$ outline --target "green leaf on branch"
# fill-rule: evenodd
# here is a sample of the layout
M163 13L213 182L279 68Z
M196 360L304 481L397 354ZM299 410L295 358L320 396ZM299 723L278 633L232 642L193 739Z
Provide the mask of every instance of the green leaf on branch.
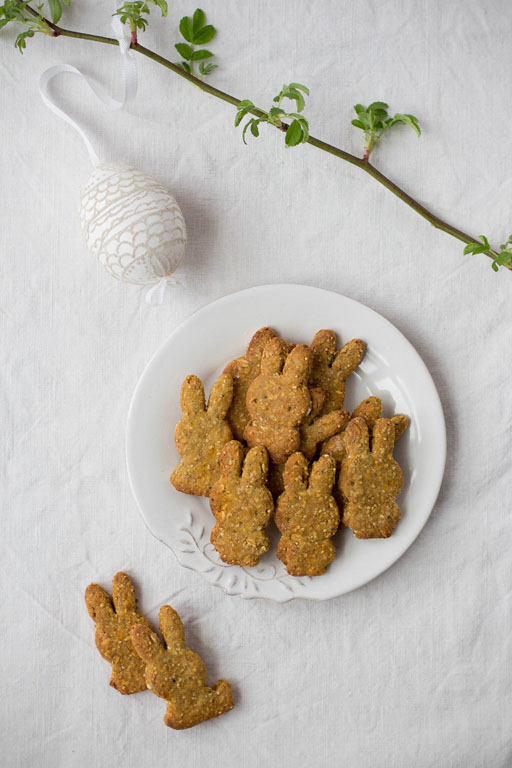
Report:
M162 17L167 16L168 10L168 5L166 0L136 0L133 2L124 2L112 15L120 17L121 23L129 25L132 35L138 29L145 31L149 20L144 17L150 14L150 8L148 3L152 3L160 9Z
M192 17L185 16L180 20L179 29L182 36L189 45L182 43L177 43L175 46L182 56L191 62L187 71L195 75L193 62L203 62L205 59L213 57L213 53L205 49L195 50L194 45L203 45L211 41L216 33L216 29L211 25L205 24L206 18L204 12L200 9L196 9ZM218 66L212 63L206 64L200 63L198 69L200 76L205 76L211 73ZM187 55L181 52L185 49L186 45Z
M301 116L298 120L301 126L303 134L302 142L300 143L305 143L308 141L309 137L309 125L308 121L305 117Z
M207 75L211 73L214 69L218 68L218 65L211 63L200 62L198 69L200 74L203 75Z
M309 95L309 89L304 85L293 83L288 85L284 85L280 93L272 100L278 106L272 106L268 112L257 110L262 113L256 118L252 117L246 122L243 128L242 137L246 144L245 137L248 128L254 136L259 136L259 123L266 122L285 132L285 146L290 147L307 142L309 137L309 124L307 119L301 112L305 105L303 94ZM246 115L256 109L252 101L247 99L239 102L234 125L238 126ZM286 98L296 101L297 112L286 112L281 106L281 101ZM288 125L282 121L287 118L291 118L292 122Z
M191 60L193 55L193 47L185 43L178 43L174 45L178 52L183 58L187 60Z
M494 260L491 265L493 267L494 271L498 271L500 266L512 266L512 252L509 250L501 250L497 257Z
M15 47L17 47L22 55L25 48L26 50L26 39L34 37L36 31L30 29L17 35L15 42Z
M192 22L192 31L195 35L205 24L205 15L203 11L199 8L194 11Z
M506 243L500 245L500 252L496 254L491 264L492 269L496 272L498 272L500 267L505 267L512 268L512 235L510 235ZM463 251L464 255L470 254L475 255L490 251L494 253L485 235L480 235L481 242L473 242L466 245Z
M190 58L191 61L196 61L201 60L212 57L213 55L211 52L205 49L201 49L193 52Z
M273 100L276 103L280 106L283 99L287 98L296 102L296 108L297 112L302 112L305 106L305 102L303 94L309 95L309 89L302 84L292 83L288 85L284 85L280 93L275 96Z
M207 25L194 34L193 42L198 45L203 45L211 41L214 37L216 33L215 28L211 25Z
M388 108L388 104L387 103L376 101L378 102L374 102L369 105L368 110L381 110L387 112Z
M239 125L242 119L255 108L254 104L249 100L244 100L238 103L238 109L235 118L235 128Z
M166 17L168 12L168 4L166 0L150 0L150 2L153 2L161 11L161 13L162 17Z
M286 146L290 147L298 145L302 141L303 135L302 129L298 120L293 120L286 132L285 141Z
M419 137L421 133L417 118L412 115L406 114L401 114L397 113L392 120L388 122L388 127L397 124L402 124L410 126L416 132Z
M59 0L48 0L49 8L50 8L51 18L53 23L57 24L60 19L62 15L62 9L61 4Z
M307 95L311 95L309 90L305 85L297 83L291 83L289 87L292 88L297 89L301 91Z
M261 118L251 118L245 125L243 129L242 136L244 143L247 144L245 140L245 136L248 129L250 128L251 133L254 137L258 137L259 133L258 124L265 120Z
M49 25L43 15L43 5L42 1L38 2L37 7L37 11L30 12L27 8L29 5L29 0L6 0L0 7L0 30L11 22L15 23L24 27L24 31L20 32L15 39L15 45L22 54L26 46L26 42L28 38L34 37L36 33L40 33L51 36L54 36L54 31ZM50 4L50 10L53 18L60 18L62 12L60 0L53 0Z
M464 255L472 254L476 255L477 254L483 253L488 250L491 250L491 247L485 235L479 235L483 243L474 242L466 245L463 251Z
M377 101L366 107L361 104L355 104L354 109L358 118L351 121L352 125L364 132L365 141L363 158L367 159L376 145L380 140L383 134L393 126L398 124L409 125L420 137L421 131L417 119L414 115L402 113L397 113L392 117L387 114L388 106L385 102Z
M193 37L192 24L189 17L184 17L180 20L179 29L181 34L186 41L192 43L193 41Z

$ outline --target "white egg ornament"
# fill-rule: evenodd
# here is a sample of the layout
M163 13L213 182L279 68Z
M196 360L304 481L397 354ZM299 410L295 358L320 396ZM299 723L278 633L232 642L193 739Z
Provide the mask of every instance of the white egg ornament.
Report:
M99 163L82 189L81 194L81 227L87 247L112 276L122 281L138 284L165 283L175 271L183 257L187 238L185 222L181 211L173 195L153 177L136 168L110 163Z

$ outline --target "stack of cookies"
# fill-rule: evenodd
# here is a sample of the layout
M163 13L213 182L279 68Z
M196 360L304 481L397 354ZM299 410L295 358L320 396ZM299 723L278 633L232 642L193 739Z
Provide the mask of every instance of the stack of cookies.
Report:
M202 383L194 374L186 378L181 389L182 418L176 428L175 439L181 462L171 475L171 483L181 492L208 497L216 522L210 538L224 563L253 567L270 547L266 529L273 517L281 534L276 553L292 576L313 576L323 574L336 555L332 539L342 521L359 538L389 538L401 515L395 500L402 487L402 472L393 457L394 444L409 424L404 414L381 419L382 405L378 397L367 397L351 414L343 409L346 380L361 362L366 344L356 338L338 350L335 332L320 329L309 346L292 344L278 337L272 328L262 328L253 335L245 355L230 362L211 390L207 406Z

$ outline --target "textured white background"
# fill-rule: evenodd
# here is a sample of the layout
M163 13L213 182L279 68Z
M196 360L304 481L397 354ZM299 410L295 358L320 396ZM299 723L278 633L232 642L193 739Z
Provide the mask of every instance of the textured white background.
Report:
M284 151L281 134L270 130L244 148L229 106L208 97L149 60L140 59L140 95L127 113L108 115L73 78L63 78L54 89L86 126L98 132L97 146L104 159L126 161L153 173L174 191L188 222L189 248L183 269L189 288L174 292L160 309L148 309L138 288L117 283L92 261L80 239L77 200L91 167L80 139L40 103L37 78L48 65L68 61L114 86L118 81L118 52L113 48L62 38L32 40L22 59L12 46L12 31L0 35L1 227L1 342L2 526L0 538L2 597L0 752L5 766L184 766L304 766L504 768L512 764L511 453L512 274L494 275L485 256L463 259L459 242L434 229L356 169L308 147ZM282 605L230 598L179 567L171 553L147 532L130 495L124 459L124 428L130 396L144 365L167 335L196 308L221 295L256 284L290 281L337 290L379 311L407 335L428 364L443 400L448 430L448 467L438 503L420 538L390 571L354 594L320 604L298 602ZM511 230L512 159L510 154L511 10L506 0L423 0L283 2L209 0L203 7L220 31L212 46L222 65L211 80L222 89L266 107L283 82L298 80L313 89L307 110L313 134L358 153L360 136L350 125L352 104L384 98L394 110L416 113L424 129L420 140L408 129L399 129L376 150L374 162L414 195L459 226L502 242ZM83 588L93 579L106 586L119 568L135 578L144 612L153 620L160 605L170 600L185 620L190 645L205 658L211 682L222 676L233 682L237 704L234 712L187 732L176 733L162 725L164 703L149 693L124 698L108 686L109 667L95 652L92 624L83 605ZM155 13L143 43L171 57L179 17L194 6L174 2L167 21ZM109 35L109 3L91 0L65 13L66 26Z

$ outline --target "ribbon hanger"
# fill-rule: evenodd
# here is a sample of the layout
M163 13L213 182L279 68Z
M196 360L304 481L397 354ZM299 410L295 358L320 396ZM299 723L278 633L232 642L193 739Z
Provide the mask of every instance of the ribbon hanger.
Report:
M100 162L99 158L89 137L82 127L68 114L58 106L49 91L49 84L54 77L62 73L69 73L77 75L82 78L97 97L110 111L120 110L128 103L134 100L137 90L137 71L134 53L130 49L130 39L128 31L116 15L112 20L111 26L115 36L119 43L119 48L122 59L122 69L124 93L122 99L116 99L99 83L91 77L87 76L74 66L67 64L54 65L43 72L39 81L39 89L41 97L48 108L76 130L84 142L93 165L97 166Z

